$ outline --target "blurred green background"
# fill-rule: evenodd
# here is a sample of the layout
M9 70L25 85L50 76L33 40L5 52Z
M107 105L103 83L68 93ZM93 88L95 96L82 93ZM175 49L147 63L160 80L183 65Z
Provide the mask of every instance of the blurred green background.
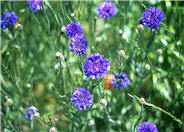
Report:
M168 1L114 1L117 9L117 14L113 18L104 20L97 16L97 5L102 1L64 1L66 2L53 1L45 2L42 10L37 13L33 13L26 4L26 2L10 1L1 1L1 16L3 11L14 11L18 17L18 23L22 25L22 29L13 28L12 30L1 30L1 83L2 87L1 92L1 105L2 103L1 113L2 131L8 132L15 131L32 131L41 132L49 131L50 127L55 126L58 131L71 131L73 121L69 118L68 113L75 113L79 115L74 122L75 127L73 131L106 131L110 132L119 131L131 131L132 125L138 117L141 107L138 102L127 95L128 92L139 97L144 97L146 101L164 109L177 117L183 122L184 120L184 21L184 3L177 1ZM82 73L80 68L81 64L80 59L76 54L71 52L69 45L70 41L61 28L71 22L69 21L79 21L84 30L84 34L88 41L88 52L81 58L83 62L87 56L93 53L99 53L104 55L111 63L111 69L109 73L114 73L118 72L118 53L122 48L126 54L122 61L123 65L122 69L129 77L131 81L131 85L125 89L110 91L105 90L103 83L103 79L99 79L100 85L94 92L94 102L93 109L80 113L75 110L76 109L72 103L67 103L74 89L78 87L85 87L90 89L94 83L90 78L87 79ZM147 43L151 35L151 31L146 26L142 32L138 32L137 27L142 14L145 9L154 6L158 7L166 14L163 22L159 27L155 39L150 47L148 56L146 60L143 60ZM142 116L141 121L153 121L157 126L159 132L180 132L184 131L184 127L167 115L158 110L145 106ZM59 51L64 55L66 61L62 62L64 82L68 98L64 99L61 96L63 86L60 81L58 64L59 62L55 57L55 53ZM25 119L25 110L32 105L38 108L42 121L35 119L31 121ZM101 89L108 101L107 111L110 112L106 115L104 108L99 103L100 98L98 89ZM95 120L95 126L91 127L88 124L91 119ZM7 105L7 98L13 99L13 105ZM162 48L163 54L158 56L157 50ZM143 67L147 64L152 68L148 71ZM119 33L120 28L123 32ZM74 13L74 17L70 14ZM46 125L43 121L47 122Z

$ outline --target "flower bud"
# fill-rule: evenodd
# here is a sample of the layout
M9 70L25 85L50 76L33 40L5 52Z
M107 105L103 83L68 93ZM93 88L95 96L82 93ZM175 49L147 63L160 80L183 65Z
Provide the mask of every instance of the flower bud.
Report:
M124 50L120 50L119 53L120 58L121 57L125 57L125 51Z
M61 31L64 32L65 32L66 27L64 26L62 26Z
M101 37L96 37L96 42L100 42L101 41Z
M17 29L21 30L22 29L22 25L18 23L18 24L15 25L15 29Z
M74 17L76 15L73 13L71 13L71 16Z
M139 102L141 105L145 104L145 99L144 98L141 98L140 97Z
M120 34L122 34L123 32L120 28L118 32Z
M157 52L160 56L162 53L162 49L158 49Z
M50 132L56 132L56 128L55 127L51 127L49 131Z
M59 59L63 61L64 60L64 56L59 52L56 52L55 56L57 60L58 59Z
M150 70L150 65L148 64L146 64L145 68L148 70Z
M37 111L34 115L35 117L39 118L40 116L40 115Z
M100 100L101 105L106 106L107 104L107 100L103 98L103 99Z
M12 105L13 104L13 100L11 98L7 98L6 103L8 106Z
M144 26L141 24L140 23L137 27L137 28L139 32L144 30Z
M31 86L31 84L29 83L27 83L27 87L30 88Z
M94 126L95 123L94 120L90 120L89 122L89 126Z

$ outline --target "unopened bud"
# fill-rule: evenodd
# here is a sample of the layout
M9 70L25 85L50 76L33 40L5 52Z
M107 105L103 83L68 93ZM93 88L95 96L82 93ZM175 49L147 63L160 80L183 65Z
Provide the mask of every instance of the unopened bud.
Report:
M107 100L103 98L103 99L100 100L101 105L106 106L107 104Z
M89 126L94 126L95 123L94 120L90 120L89 122Z
M66 27L64 26L62 26L61 31L64 32L65 32Z
M96 42L100 42L101 41L101 37L96 37Z
M141 24L140 23L137 27L138 31L143 31L144 30L144 26Z
M143 105L144 103L145 105L145 99L144 98L140 98L139 101L139 103Z
M55 56L57 60L58 59L59 59L63 61L64 60L64 56L59 52L56 52Z
M17 29L21 30L22 29L22 25L21 24L17 24L16 26L16 30Z
M29 88L32 86L30 85L32 84L28 83L27 86Z
M119 30L119 34L122 34L123 32L120 28Z
M148 70L150 70L150 65L148 64L146 64L145 68Z
M56 132L56 128L55 127L51 127L49 131L50 132Z
M73 13L71 13L71 16L74 17L76 15Z
M8 105L8 106L13 104L13 100L11 98L7 98L6 104Z
M124 50L120 50L119 52L119 56L122 57L126 56L125 55L125 51Z
M162 53L162 49L158 49L157 52L160 56Z
M40 115L37 111L34 115L34 116L39 118L40 116Z

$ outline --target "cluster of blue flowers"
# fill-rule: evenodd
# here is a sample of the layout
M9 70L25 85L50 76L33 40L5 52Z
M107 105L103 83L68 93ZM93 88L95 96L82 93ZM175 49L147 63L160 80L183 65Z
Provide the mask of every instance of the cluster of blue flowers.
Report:
M76 88L73 92L73 94L71 98L71 102L75 103L76 106L78 110L82 110L87 108L87 106L89 106L93 104L93 99L92 101L93 95L91 95L88 89L84 88Z
M104 57L103 55L97 54L90 54L86 59L84 63L83 68L85 74L87 78L90 77L93 79L103 78L105 74L107 74L110 69L110 64L109 60ZM84 55L87 51L88 42L86 38L86 37L83 36L83 31L84 33L82 26L77 22L72 22L67 25L67 26L65 31L67 36L69 37L71 41L70 43L71 51L76 53L79 56ZM155 7L152 7L147 9L147 10L143 12L142 17L140 21L142 24L152 29L158 29L160 23L161 23L165 16L163 12L159 9ZM87 108L87 106L91 106L93 103L93 96L89 91L87 88L76 88L73 92L72 96L70 100L73 104L74 103L78 110L82 110ZM102 18L110 18L116 15L116 7L113 2L108 1L104 1L99 4L97 8L98 16ZM15 25L18 19L18 18L14 12L11 12L5 11L1 17L1 28L4 29ZM119 73L115 73L115 78L113 80L113 86L114 86L119 89L126 87L131 83L127 75L123 72ZM137 132L158 132L157 127L151 122L142 122L139 126L137 130ZM37 12L42 8L43 4L44 3L40 0L29 0L29 5L32 10L36 13ZM25 114L26 114L25 118L32 120L35 116L35 114L38 111L36 107L32 106L27 109Z
M150 7L152 8L149 8L145 11L143 12L142 17L140 21L142 24L147 26L152 29L158 29L159 25L164 18L165 16L163 12L161 12L163 11L155 7Z
M103 77L108 71L110 68L110 63L106 58L105 59L103 55L97 54L93 54L87 57L83 67L84 68L84 72L87 77L91 77L95 79L98 79L99 77Z
M120 72L122 73L117 73L116 72L115 77L113 81L113 84L112 85L119 89L120 89L124 87L128 87L126 86L130 85L131 82L130 81L128 77L125 73L126 72Z
M41 9L43 5L42 0L29 0L29 5L30 7L33 11L34 12L36 13L37 12Z
M1 28L3 29L6 29L7 28L15 25L18 19L18 18L14 12L12 12L4 11L3 14L3 16L1 16L1 22L0 20L1 24Z
M139 126L137 130L137 132L158 132L156 125L151 122L142 122Z
M83 36L83 31L82 27L79 23L75 22L72 22L68 24L65 31L67 36L70 37L71 41L70 43L71 51L76 53L76 54L80 56L87 52L87 48L88 42L86 38L86 37Z
M113 2L109 1L105 1L101 2L98 6L97 10L98 12L98 16L100 16L102 18L110 18L114 16L115 16L116 12L116 7Z
M26 113L24 114L26 114L25 118L32 120L35 116L35 113L38 111L36 107L32 106L28 108L27 107Z

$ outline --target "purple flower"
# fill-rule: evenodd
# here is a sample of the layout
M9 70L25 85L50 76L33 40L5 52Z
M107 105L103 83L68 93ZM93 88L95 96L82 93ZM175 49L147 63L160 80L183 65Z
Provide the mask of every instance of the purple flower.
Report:
M3 14L5 16L1 16L1 28L4 29L8 28L8 26L14 26L16 23L18 19L18 18L14 12L12 12L4 11Z
M143 25L145 25L150 28L153 29L158 29L159 25L165 16L166 15L162 12L163 11L155 7L150 7L152 8L149 8L145 11L143 12L142 17L140 21Z
M137 132L158 132L156 125L151 122L142 122L139 126L137 130Z
M127 76L124 72L123 72L119 74L117 73L115 74L116 82L115 83L117 88L119 89L123 87L125 87L129 85L130 85L130 81Z
M83 30L80 24L76 22L72 22L68 24L65 30L67 36L70 37L75 37L75 35L82 35L83 34Z
M43 2L42 4L42 0L29 0L29 3L30 7L33 11L34 12L36 13L37 12L41 9Z
M82 110L87 108L87 106L89 106L93 104L93 99L92 101L93 95L91 95L89 91L87 90L89 89L83 88L76 88L73 92L73 94L71 100L72 103L76 103L75 104L78 110Z
M37 112L37 108L33 106L32 106L28 108L27 109L25 114L26 114L25 118L32 120L34 118L34 114Z
M98 79L99 77L103 77L108 71L110 67L110 63L106 58L105 59L103 55L97 54L93 54L87 57L83 66L84 71L86 76L89 77L93 77L91 78Z
M71 38L70 47L71 47L71 51L76 53L76 54L80 56L87 52L87 47L88 43L86 37L85 37L81 35L75 35L75 36Z
M102 18L110 18L114 16L115 16L116 12L116 6L112 3L114 2L108 1L105 1L101 2L98 6L97 10L98 12L98 16L100 16Z

